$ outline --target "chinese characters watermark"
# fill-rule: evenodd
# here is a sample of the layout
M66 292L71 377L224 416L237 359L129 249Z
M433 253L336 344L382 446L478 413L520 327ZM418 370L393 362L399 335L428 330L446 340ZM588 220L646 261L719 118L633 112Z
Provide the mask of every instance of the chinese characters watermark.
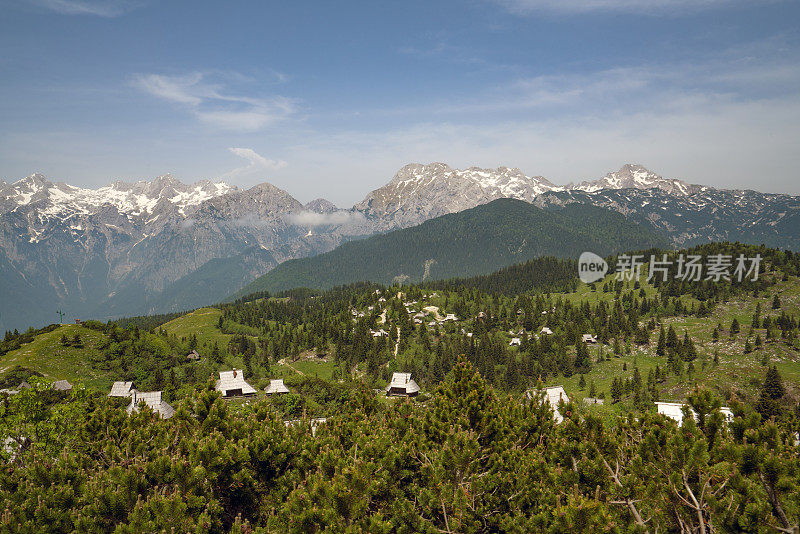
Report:
M667 254L663 254L660 258L655 255L650 256L649 262L645 261L645 255L634 255L622 254L617 257L615 279L619 281L639 280L642 268L647 266L647 281L660 279L665 283L671 273L676 280L691 281L697 282L702 280L717 282L723 280L741 282L745 280L758 281L761 257L758 253L753 257L746 257L742 254L735 258L731 255L721 254L708 255L705 259L699 255L678 255L676 259L670 259Z

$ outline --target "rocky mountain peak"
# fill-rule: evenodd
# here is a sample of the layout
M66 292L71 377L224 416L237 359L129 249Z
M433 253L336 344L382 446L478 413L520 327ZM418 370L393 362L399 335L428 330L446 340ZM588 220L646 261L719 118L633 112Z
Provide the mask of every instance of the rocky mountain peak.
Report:
M51 182L47 180L45 176L39 173L35 173L2 188L0 188L1 194L0 201L10 200L12 204L19 205L26 205L40 200L45 194L47 190L53 186Z
M695 185L676 179L666 179L641 165L628 163L622 166L618 171L609 173L602 178L592 181L584 181L570 188L590 192L595 192L607 189L626 189L630 188L641 189L659 189L672 194L687 195L703 190L702 186Z
M35 173L26 177L11 184L14 189L19 192L36 192L53 185L42 173Z
M322 214L338 212L338 207L331 202L322 198L318 198L305 204L304 209L310 211Z
M505 167L490 169L472 167L465 169L455 169L444 163L436 162L427 164L412 163L401 168L389 183L373 191L353 208L370 217L381 219L381 228L406 227L443 214L461 211L500 198L514 198L531 202L538 194L558 188L544 178L526 176L520 169Z

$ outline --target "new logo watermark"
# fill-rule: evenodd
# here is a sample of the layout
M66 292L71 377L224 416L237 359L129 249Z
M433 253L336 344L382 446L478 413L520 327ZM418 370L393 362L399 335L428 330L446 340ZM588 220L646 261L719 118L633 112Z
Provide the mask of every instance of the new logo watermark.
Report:
M588 284L603 279L608 271L608 264L603 258L596 254L588 251L582 253L579 258L578 267L580 280Z
M704 257L700 255L688 255L680 254L673 258L664 253L660 258L652 254L647 262L644 255L622 254L616 257L615 279L619 281L625 280L630 281L641 278L643 268L647 268L647 282L659 277L664 283L671 274L675 280L692 281L732 281L741 282L745 280L758 281L761 262L760 253L748 258L742 254L736 257L724 254L715 254ZM580 280L587 284L603 279L609 269L607 262L597 254L587 251L580 255L578 263L578 273Z

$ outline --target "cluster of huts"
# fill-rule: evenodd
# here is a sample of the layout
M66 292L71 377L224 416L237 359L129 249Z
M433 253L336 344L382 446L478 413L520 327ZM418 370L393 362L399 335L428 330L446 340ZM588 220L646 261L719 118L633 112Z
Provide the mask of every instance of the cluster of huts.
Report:
M67 392L72 390L73 386L66 380L57 380L51 384L51 388L57 391ZM26 381L22 381L15 389L3 388L5 389L0 389L0 393L4 393L10 395L14 395L18 393L24 389L30 389L31 385Z
M162 391L140 392L135 389L133 382L118 381L113 384L109 397L131 398L131 403L126 410L129 414L138 410L142 402L163 419L173 417L175 409L162 399ZM258 392L245 380L241 368L220 372L215 388L226 398L255 396ZM395 372L383 391L387 397L417 397L421 390L411 373ZM564 418L559 409L560 402L569 402L569 397L562 386L553 386L538 390L528 390L525 394L526 400L532 400L538 395L543 395L543 399L553 410L556 423L561 423ZM685 404L674 402L655 402L658 413L670 418L682 425ZM283 379L272 379L263 392L270 396L290 393L289 389L284 383ZM53 388L64 391L72 388L67 381L59 381L53 384ZM729 407L722 407L720 411L728 422L734 418ZM605 400L598 398L585 398L584 403L590 405L603 404ZM325 422L324 418L312 419L312 432L320 424ZM299 424L299 421L286 421L287 426L291 424ZM697 416L690 408L689 412ZM19 388L25 387L24 382Z
M562 386L546 387L543 392L544 396L544 402L548 404L553 409L555 422L560 424L563 420L563 416L559 409L559 404L562 400L565 403L569 402L569 398ZM684 403L672 402L656 402L657 412L669 418L675 420L680 427L684 419L684 408L688 406ZM732 411L727 407L721 407L720 411L726 422L730 423L734 417ZM600 405L604 404L604 399L588 397L583 399L585 405ZM528 400L533 399L536 395L542 393L535 390L528 390L525 395ZM696 420L698 416L690 407L688 411Z
M130 398L131 402L126 410L128 414L138 412L142 402L146 405L163 419L168 419L174 415L175 409L164 400L160 391L143 392L136 390L132 381L116 381L112 386L109 397ZM234 369L227 371L220 371L215 387L225 398L254 396L258 392L245 380L242 369ZM267 395L288 393L290 392L281 379L271 380L265 391Z
M521 329L516 332L512 330L509 331L509 335L513 336L508 344L511 346L521 346L522 342L521 337L517 337L524 335L525 331ZM598 340L596 336L588 333L581 335L581 342L588 344L597 344ZM549 327L543 326L540 331L541 335L552 335L553 331ZM538 335L534 333L533 337L538 339Z

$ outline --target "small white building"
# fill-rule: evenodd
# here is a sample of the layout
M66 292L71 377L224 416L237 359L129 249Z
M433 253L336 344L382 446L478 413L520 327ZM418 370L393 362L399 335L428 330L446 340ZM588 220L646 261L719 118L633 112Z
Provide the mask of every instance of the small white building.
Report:
M542 334L547 335L552 335L553 333L553 331L547 327L545 326L546 327L542 327L541 332Z
M157 414L163 419L169 419L174 415L175 411L173 407L163 400L161 391L145 392L139 392L134 389L130 392L132 401L126 410L129 415L134 412L138 412L142 403L148 406L153 412Z
M386 396L400 396L409 397L418 395L420 389L418 385L411 377L411 373L402 373L394 372L391 381L385 389Z
M512 338L509 344L511 346L520 346L521 344L521 339L517 337L513 337L515 338Z
M123 398L131 396L134 389L133 381L115 381L112 386L110 393L109 392L108 397L118 397Z
M458 318L454 315L456 314L446 314L446 315L443 320L446 321L458 321Z
M569 398L562 386L546 387L546 400L553 409L556 422L559 423L563 421L563 417L558 408L559 401L569 402Z
M388 332L383 329L379 329L381 330L371 330L372 336L375 338L388 336Z
M597 337L590 334L583 334L582 337L582 343L597 344Z
M681 427L684 417L682 408L687 405L683 403L671 402L656 402L657 412L669 418L675 420ZM733 414L729 407L721 407L720 410L726 422L730 423L733 419ZM690 407L689 411L693 414L693 416L697 421L697 415Z
M558 405L560 401L569 402L569 398L562 386L553 386L544 389L544 401L553 409L555 422L560 424L563 420L563 417L559 410ZM528 390L525 396L529 399L537 398L537 395L541 394L541 390Z
M216 390L222 393L223 397L246 396L256 395L257 391L251 385L244 380L242 370L233 369L229 371L220 371L219 374L220 377L215 386Z
M271 379L269 385L265 388L265 392L267 395L280 394L286 394L291 392L284 383L283 379Z

